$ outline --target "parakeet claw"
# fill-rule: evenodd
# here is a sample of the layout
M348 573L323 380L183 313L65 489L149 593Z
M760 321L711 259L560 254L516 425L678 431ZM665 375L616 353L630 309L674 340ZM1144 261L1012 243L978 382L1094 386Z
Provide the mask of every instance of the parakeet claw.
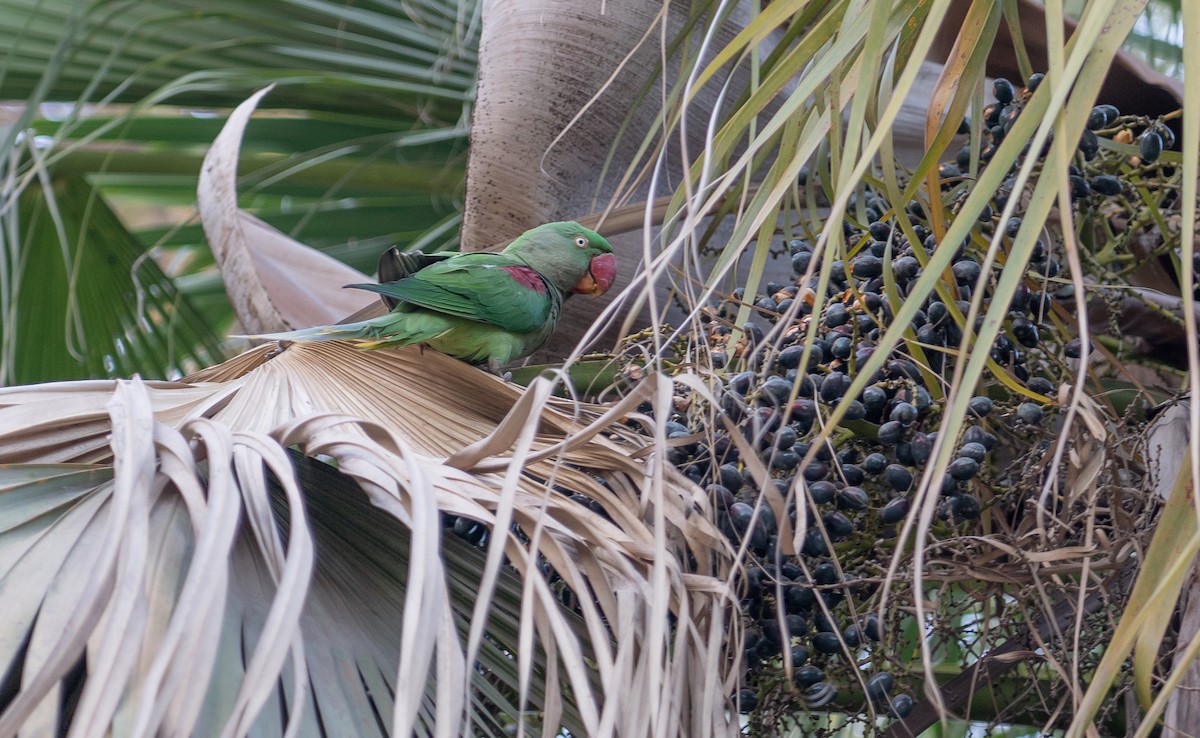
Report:
M491 373L507 382L511 382L512 377L512 373L504 371L501 364L493 358L489 358L486 363L487 370Z

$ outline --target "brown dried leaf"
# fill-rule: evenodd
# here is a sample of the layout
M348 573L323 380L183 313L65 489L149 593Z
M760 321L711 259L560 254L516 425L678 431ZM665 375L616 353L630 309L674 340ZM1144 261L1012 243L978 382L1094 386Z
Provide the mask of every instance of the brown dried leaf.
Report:
M271 88L257 92L235 110L206 155L198 183L198 204L205 232L221 271L226 290L244 329L251 333L266 333L333 323L376 301L370 293L342 289L344 285L371 280L367 276L316 250L303 245L238 208L236 186L238 158L242 134L257 103Z

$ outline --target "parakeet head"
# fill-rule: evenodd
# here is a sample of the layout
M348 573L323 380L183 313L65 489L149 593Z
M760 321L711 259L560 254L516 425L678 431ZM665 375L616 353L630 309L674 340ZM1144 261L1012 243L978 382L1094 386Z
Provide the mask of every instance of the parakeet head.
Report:
M564 294L574 293L596 295L602 294L612 286L616 275L616 262L611 245L599 234L572 221L543 224L524 233L503 251L507 254L516 256L552 283Z

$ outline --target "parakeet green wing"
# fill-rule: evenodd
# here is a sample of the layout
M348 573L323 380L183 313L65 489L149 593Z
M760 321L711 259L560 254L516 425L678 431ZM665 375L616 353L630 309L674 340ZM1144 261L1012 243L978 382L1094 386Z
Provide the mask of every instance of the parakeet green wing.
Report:
M402 252L394 246L379 256L377 268L379 283L385 283L394 282L409 277L433 264L462 255L457 252L441 252L425 253L418 250ZM396 299L386 295L380 295L381 299L389 311L393 309L399 304Z
M404 303L449 315L491 324L515 333L527 333L542 329L554 315L563 296L531 268L520 262L497 254L469 254L430 265L410 277L386 284L357 284L348 286L372 291Z

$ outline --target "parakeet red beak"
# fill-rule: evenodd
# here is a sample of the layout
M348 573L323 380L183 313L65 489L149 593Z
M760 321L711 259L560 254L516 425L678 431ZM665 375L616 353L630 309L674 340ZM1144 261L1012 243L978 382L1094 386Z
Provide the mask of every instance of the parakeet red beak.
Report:
M615 280L616 272L616 259L612 253L595 256L590 262L588 271L573 288L572 292L576 294L585 294L596 296L605 293L612 285Z

